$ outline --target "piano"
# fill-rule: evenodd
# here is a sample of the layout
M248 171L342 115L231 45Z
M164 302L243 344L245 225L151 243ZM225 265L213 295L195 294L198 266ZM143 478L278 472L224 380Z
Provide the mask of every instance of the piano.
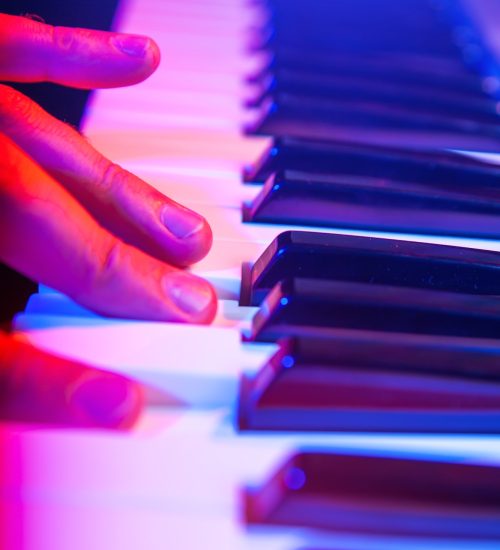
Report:
M131 376L147 385L149 406L132 433L8 426L2 429L4 469L2 506L8 519L9 548L88 549L133 548L306 550L367 549L497 549L500 537L500 432L497 348L491 334L474 321L477 308L496 295L494 265L500 245L484 201L488 193L456 196L456 217L450 221L437 217L433 235L422 232L422 220L395 216L395 225L384 227L352 201L357 224L336 217L334 224L311 225L302 220L242 223L241 203L246 203L246 217L258 210L259 194L298 180L326 185L333 183L319 170L274 173L264 186L242 184L242 166L248 180L258 168L257 160L275 157L307 136L324 143L325 125L309 125L313 137L303 135L300 109L265 77L273 62L263 45L274 38L254 29L267 29L269 15L256 3L243 0L125 0L114 23L119 30L151 35L160 46L164 57L157 74L136 87L94 93L82 129L97 148L168 195L204 214L216 235L212 252L192 270L214 282L220 299L218 315L212 327L104 319L43 286L14 321L15 330L43 349ZM242 265L246 264L246 285L259 278L254 265L279 235L298 246L319 232L344 247L388 246L405 249L408 256L430 253L459 269L468 269L457 250L469 249L483 269L478 276L492 285L486 297L472 293L472 288L450 288L453 278L440 283L444 302L459 293L470 298L471 333L457 335L453 317L449 319L450 334L437 328L430 340L417 336L375 334L377 327L323 327L323 332L303 335L300 345L322 348L307 338L334 335L345 345L344 362L354 361L351 351L362 346L383 363L382 392L393 384L411 392L430 381L423 372L401 372L398 361L384 361L388 349L418 353L442 366L442 356L453 357L450 368L468 371L480 360L485 369L477 379L450 382L442 371L433 389L439 402L435 419L419 415L413 429L405 417L398 426L405 394L397 394L398 411L369 426L353 414L334 425L317 425L318 413L298 429L288 409L279 400L270 404L280 411L281 424L272 426L258 400L269 373L292 370L294 342L277 343L275 338L255 338L255 318L289 305L298 295L273 289L277 305L256 287L241 306ZM397 128L390 112L381 131L378 110L370 107L371 128L347 124L327 124L342 137L335 146L371 156L374 151L408 151L411 159L432 154L441 145L439 162L474 172L482 169L495 176L499 140L490 122L482 133L464 123L459 129L445 124L432 134L417 127L410 133ZM356 298L366 282L361 274L356 282L324 283L333 303L346 296ZM457 399L465 399L466 417L479 418L462 433L457 424ZM269 107L270 99L298 116L288 127ZM267 132L266 123L283 134L277 146L267 135L242 135L241 126L257 134ZM352 378L337 371L327 380L348 392ZM306 284L292 286L306 302L320 283ZM476 215L483 231L469 233L465 221ZM360 368L355 394L374 374ZM420 302L425 287L397 293ZM352 176L336 183L352 189L361 182ZM254 411L242 405L243 395L256 396ZM487 74L485 86L494 93L496 76ZM386 266L398 270L390 249ZM351 80L345 60L335 60ZM385 296L387 276L376 289ZM423 191L414 184L412 201ZM341 499L328 501L328 490ZM437 314L430 303L428 319ZM453 190L442 188L444 198ZM390 92L379 86L381 96ZM405 114L416 123L418 116Z

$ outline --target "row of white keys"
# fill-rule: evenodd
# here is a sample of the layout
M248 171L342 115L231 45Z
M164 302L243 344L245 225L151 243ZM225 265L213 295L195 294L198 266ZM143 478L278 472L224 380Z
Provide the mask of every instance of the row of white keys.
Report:
M4 523L0 537L21 532L24 544L1 546L10 550L106 550L110 548L154 550L168 548L195 550L214 548L221 550L297 550L305 548L360 550L490 550L498 548L498 541L474 541L397 538L353 533L323 534L301 529L244 526L241 493L244 486L261 484L297 447L329 449L338 451L427 457L500 464L500 443L491 437L456 438L396 435L386 436L359 434L309 434L235 435L226 410L207 412L163 408L149 411L136 431L127 435L116 435L95 431L53 430L13 426L3 427L0 440L3 462L0 507L14 510L10 523Z
M240 489L244 484L261 482L293 449L306 445L365 451L441 455L451 458L500 461L500 442L494 437L416 437L351 434L236 435L231 423L238 371L255 369L270 353L272 346L241 349L239 331L253 311L238 309L234 301L223 300L215 327L190 327L168 324L105 320L80 309L59 294L48 292L33 298L27 314L18 317L17 325L29 339L48 349L101 366L134 375L160 390L162 402L170 401L171 407L147 411L137 431L125 437L96 432L48 431L11 428L4 439L16 451L11 470L22 467L24 503L18 518L30 527L26 548L41 548L40 540L50 549L171 548L186 550L211 548L228 549L296 550L306 547L359 549L495 549L495 543L389 539L354 535L322 536L302 530L246 529L241 519ZM266 140L246 140L239 135L238 101L246 56L241 49L240 31L245 25L248 3L243 0L166 0L130 1L122 11L120 29L154 35L165 55L158 74L137 87L95 94L84 130L99 149L175 198L205 213L215 230L214 252L194 269L216 283L222 296L237 297L241 261L254 260L282 228L242 226L238 204L257 190L240 184L241 165L257 157L267 144ZM182 402L197 405L198 409L174 407Z

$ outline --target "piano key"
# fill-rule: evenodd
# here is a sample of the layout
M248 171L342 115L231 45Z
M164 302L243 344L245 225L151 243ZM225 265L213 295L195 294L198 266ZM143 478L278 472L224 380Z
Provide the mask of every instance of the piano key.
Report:
M456 463L440 461L413 460L405 458L362 456L307 450L298 453L285 462L271 478L258 487L247 488L245 492L245 512L247 521L251 524L297 525L339 531L352 531L368 533L475 539L498 537L500 533L499 512L500 469L496 466L473 463Z
M417 233L460 235L476 237L496 238L500 236L498 217L500 205L496 200L497 191L481 188L481 183L470 189L452 189L446 184L426 182L424 184L380 178L375 176L334 174L330 175L285 171L270 175L260 193L253 200L245 203L243 209L243 219L247 222L293 224Z
M397 52L383 53L368 51L362 53L314 52L292 48L270 55L259 72L247 74L247 81L254 83L262 81L266 75L272 74L278 76L282 70L300 71L309 78L319 75L337 75L341 78L378 78L390 82L396 79L400 84L423 89L428 86L439 92L459 93L472 100L479 97L483 98L492 91L491 82L477 77L477 75L465 69L460 59L437 58L420 54L409 54Z
M292 277L300 277L358 282L406 287L424 288L459 292L463 293L500 295L500 253L470 250L464 248L363 237L310 232L288 231L279 235L255 262L243 270L240 305L258 305L269 291L282 280Z
M341 328L424 334L450 335L464 337L497 338L500 333L500 299L496 296L471 295L438 291L349 282L296 278L280 282L271 290L253 318L251 331L245 335L249 341L275 341L281 337L321 334L325 328Z
M99 368L122 373L141 382L150 389L155 403L206 409L233 405L236 394L238 373L245 370L255 371L265 362L277 346L241 346L238 328L247 326L244 309L226 302L219 308L219 315L225 315L225 319L217 321L218 327L192 326L168 323L114 320L83 312L71 303L63 305L60 295L45 294L43 299L39 296L35 302L31 301L26 313L18 314L13 322L15 332L31 343L47 351L72 359L91 364ZM168 353L164 352L166 343L176 341L176 346L168 346Z
M250 434L236 435L228 422L226 411L189 411L162 407L150 409L136 430L126 435L99 431L47 430L16 425L2 427L2 453L6 466L5 486L11 495L18 489L17 481L22 477L23 505L13 516L13 522L5 525L6 530L18 525L19 520L30 521L30 534L37 540L43 539L52 550L63 550L68 547L104 549L119 542L122 549L136 548L137 540L148 541L148 548L160 550L167 540L182 548L203 548L208 541L225 550L293 550L308 547L327 549L347 547L352 550L379 550L404 546L407 550L479 550L492 550L499 541L492 538L489 546L478 540L415 540L409 537L370 537L361 532L348 535L276 526L254 526L250 529L244 524L240 488L244 485L257 485L299 448L304 446L325 448L332 452L414 457L417 448L420 457L437 460L498 463L498 444L491 437L464 437L459 445L456 437L448 437L348 434L277 434L273 437ZM61 517L66 528L61 529Z
M378 338L375 332L333 331L321 338L302 338L283 342L279 350L258 373L242 375L238 403L238 425L241 430L302 431L360 431L446 433L500 433L500 347L497 341L467 339L467 345L460 339L396 335L390 340L385 334Z
M451 147L457 147L456 143L463 143L462 148L479 142L487 144L500 140L497 117L493 116L484 121L481 117L470 118L463 113L457 116L439 110L433 111L426 109L417 110L413 107L395 105L391 103L338 98L319 98L309 99L287 94L283 94L263 105L260 115L253 124L249 124L245 129L248 134L269 135L279 137L287 136L313 140L329 139L338 140L343 134L344 129L361 128L369 130L414 132L428 135L434 133L449 137Z
M246 167L244 173L245 182L263 182L272 174L281 170L294 170L308 172L345 173L382 177L415 182L439 182L443 185L452 185L456 187L469 186L473 188L479 179L483 185L493 189L497 188L500 168L496 165L449 151L410 151L402 149L334 142L310 141L288 138L282 138L276 140L254 164Z
M343 329L332 329L323 335L285 339L279 342L279 349L267 364L281 364L281 367L293 369L295 365L336 365L371 370L383 369L387 371L445 375L482 380L500 381L500 344L497 339L491 340L429 335L383 333L376 331L366 331Z
M374 82L373 75L365 75L359 72L355 75L342 76L336 73L332 75L322 73L316 74L298 70L284 69L275 69L270 73L265 73L255 82L258 93L247 102L247 106L255 108L270 99L278 103L283 94L290 94L296 97L321 99L334 97L341 100L350 99L371 102L389 102L396 105L415 108L417 112L422 109L433 110L457 116L466 116L481 120L493 122L498 121L497 105L493 98L481 94L477 97L453 89L444 91L433 89L428 84L422 85L413 83L409 85L404 81L400 82L398 75Z
M382 51L429 52L433 54L452 57L458 55L458 47L453 41L451 25L441 19L433 6L417 1L402 7L396 6L388 0L375 7L368 1L358 1L348 4L316 1L315 9L311 9L306 3L298 2L293 7L280 5L279 3L268 4L268 10L271 15L271 32L265 34L267 43L275 47L293 45L302 46L305 50L328 49L354 51ZM421 32L425 27L426 39L424 43L421 38ZM413 17L407 17L410 9ZM363 12L363 17L358 16Z

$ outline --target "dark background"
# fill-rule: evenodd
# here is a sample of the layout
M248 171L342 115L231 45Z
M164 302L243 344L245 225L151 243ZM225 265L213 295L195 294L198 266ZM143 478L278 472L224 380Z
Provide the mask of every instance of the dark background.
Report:
M84 27L106 30L110 30L118 0L86 0L82 2L75 2L60 0L0 0L0 12L15 15L32 14L42 18L45 22L54 25ZM79 126L89 94L89 91L70 89L47 83L36 84L16 84L15 87L39 103L43 108L59 118L75 126ZM0 322L9 322L15 313L22 310L29 295L36 291L36 283L20 275L0 262Z

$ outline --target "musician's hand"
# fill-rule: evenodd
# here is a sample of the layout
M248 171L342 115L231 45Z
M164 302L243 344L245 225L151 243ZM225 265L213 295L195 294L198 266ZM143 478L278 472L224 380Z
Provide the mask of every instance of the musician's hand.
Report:
M52 117L24 95L5 85L0 85L0 259L30 277L62 291L90 309L108 315L134 318L206 323L212 321L216 308L215 292L207 282L179 269L201 259L209 250L212 238L209 226L202 217L169 199L141 180L103 157L74 129ZM21 82L49 81L80 88L123 86L141 81L155 70L159 62L159 50L152 40L144 37L80 29L56 28L28 19L0 14L0 79Z
M117 374L104 372L75 362L59 358L39 350L31 345L6 334L0 330L0 421L31 422L72 427L98 427L112 429L126 429L133 425L143 406L143 392L138 384Z

